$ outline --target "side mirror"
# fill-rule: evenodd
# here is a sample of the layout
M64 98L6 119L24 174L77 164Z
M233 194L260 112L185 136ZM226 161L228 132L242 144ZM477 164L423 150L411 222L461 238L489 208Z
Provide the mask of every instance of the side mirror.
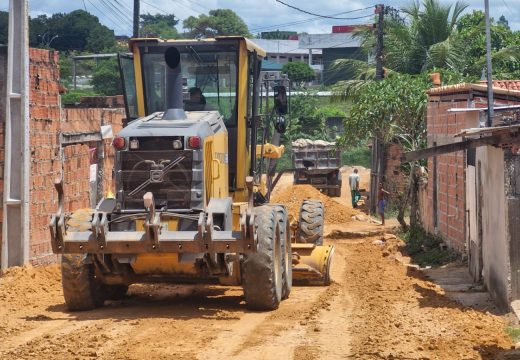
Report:
M288 111L287 93L286 90L285 86L281 85L277 85L273 87L274 93L274 106L277 114L280 115L286 115Z

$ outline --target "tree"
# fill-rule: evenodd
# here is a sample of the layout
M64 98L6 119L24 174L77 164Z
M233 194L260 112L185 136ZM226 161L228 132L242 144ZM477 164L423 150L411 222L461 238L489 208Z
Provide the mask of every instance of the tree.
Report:
M123 94L120 76L116 59L109 59L101 62L99 66L94 70L91 83L93 86L95 92L105 95L110 96Z
M311 67L306 63L302 62L289 62L284 65L281 70L283 74L287 74L289 78L292 82L298 86L302 86L306 82L312 81L315 77L315 74Z
M183 21L183 27L190 30L186 36L193 38L209 38L217 36L234 35L249 37L251 37L247 26L243 20L233 11L229 9L217 9L213 10L210 10L208 15L202 14L197 17L191 16Z
M175 26L177 25L179 21L174 14L169 14L165 15L161 14L157 14L153 15L149 14L141 14L140 17L140 31L143 36L147 36L152 35L160 38L167 39L172 39L178 37L178 32Z
M504 27L509 30L510 30L509 23L508 25L508 20L506 19L504 15L501 15L497 23L497 25L503 26Z
M100 23L97 17L83 10L75 10L68 14L62 13L53 14L50 18L43 14L30 20L29 29L29 41L31 46L47 48L51 48L63 51L70 51L74 50L98 53L115 45L115 39L113 31Z

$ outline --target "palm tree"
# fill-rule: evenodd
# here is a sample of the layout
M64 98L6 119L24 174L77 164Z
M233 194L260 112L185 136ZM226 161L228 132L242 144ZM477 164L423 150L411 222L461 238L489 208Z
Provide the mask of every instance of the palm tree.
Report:
M409 16L405 24L393 23L389 24L385 41L385 65L396 71L414 74L435 67L448 68L456 71L461 64L462 49L460 45L450 40L451 36L455 34L457 21L461 14L468 6L458 1L451 5L441 5L438 0L423 0L422 7L417 2L401 10Z

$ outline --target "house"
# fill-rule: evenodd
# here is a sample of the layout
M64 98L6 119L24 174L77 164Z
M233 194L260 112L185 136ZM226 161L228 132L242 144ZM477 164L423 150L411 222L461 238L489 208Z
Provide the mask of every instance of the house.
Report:
M520 180L520 135L520 115L520 81L498 81L493 84L495 114L491 127L486 127L487 107L487 86L483 84L462 84L433 88L428 93L427 127L428 147L448 147L459 151L447 152L432 152L428 162L428 181L420 187L420 212L424 228L431 233L441 236L448 245L467 257L469 270L475 281L482 281L498 305L504 309L509 309L514 301L520 299Z

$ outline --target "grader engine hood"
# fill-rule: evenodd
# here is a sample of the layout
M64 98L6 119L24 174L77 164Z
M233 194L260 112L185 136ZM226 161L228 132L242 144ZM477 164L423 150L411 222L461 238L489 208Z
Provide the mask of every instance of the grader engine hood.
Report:
M201 210L205 207L204 150L207 144L217 132L225 132L221 117L218 112L212 111L205 112L187 112L187 120L163 120L163 113L158 113L132 122L118 134L114 143L118 146L115 163L116 197L119 209L130 210L143 209L143 195L149 191L153 193L156 201L156 207L178 211Z

